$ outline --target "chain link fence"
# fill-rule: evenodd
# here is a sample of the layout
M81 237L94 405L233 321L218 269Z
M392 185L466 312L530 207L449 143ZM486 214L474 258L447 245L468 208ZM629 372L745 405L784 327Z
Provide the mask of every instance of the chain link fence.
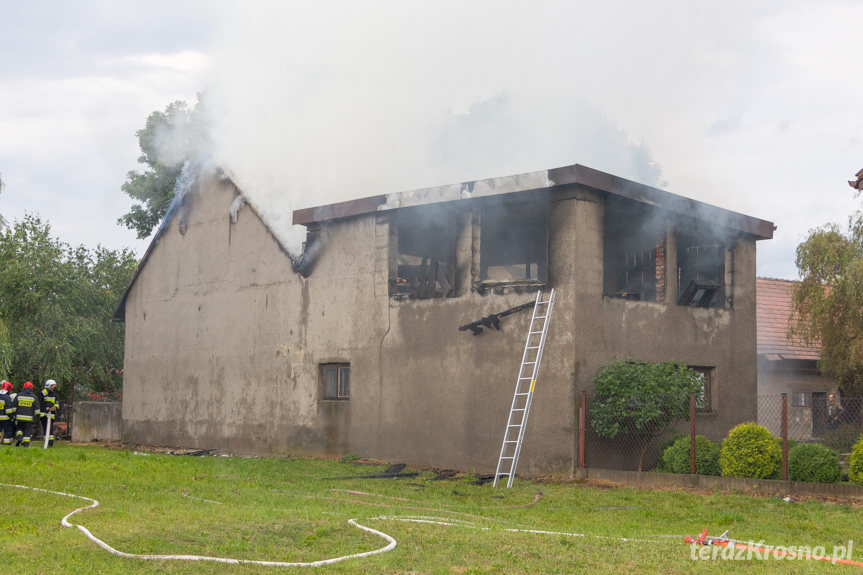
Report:
M732 428L741 423L754 421L767 428L774 436L787 439L792 446L794 442L811 442L820 443L842 454L849 453L863 431L863 398L837 398L832 408L828 392L809 392L804 394L766 395L755 398L719 398L713 406L699 407L694 397L691 413L695 415L693 420L672 421L659 415L651 425L636 429L634 425L623 425L617 435L611 438L600 436L591 425L590 397L584 396L583 434L579 447L579 466L610 469L650 471L656 469L666 448L679 438L700 435L719 444Z
M785 398L785 435L789 441L820 443L840 453L849 453L863 431L863 398L841 398L831 402L827 392L812 392L810 393L788 394ZM766 427L776 436L783 437L783 395L758 396L758 423Z

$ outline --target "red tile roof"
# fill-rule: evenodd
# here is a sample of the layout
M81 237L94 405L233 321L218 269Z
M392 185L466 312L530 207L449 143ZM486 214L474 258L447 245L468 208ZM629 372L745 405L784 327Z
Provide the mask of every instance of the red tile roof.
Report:
M787 333L790 320L792 316L792 292L795 281L766 278L756 278L757 351L758 355L765 355L770 360L789 359L797 359L816 360L820 358L820 351L819 346L808 346L797 340L787 340Z

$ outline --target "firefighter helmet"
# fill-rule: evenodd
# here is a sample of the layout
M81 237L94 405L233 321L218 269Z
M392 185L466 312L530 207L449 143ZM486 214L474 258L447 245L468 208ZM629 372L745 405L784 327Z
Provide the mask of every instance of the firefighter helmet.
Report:
M33 389L33 384L30 382L28 381L24 383L23 388L24 389Z
M57 384L54 380L50 379L46 381L44 387L47 388L55 387L58 385Z
M2 390L9 390L13 389L13 385L11 382L3 380L2 385Z

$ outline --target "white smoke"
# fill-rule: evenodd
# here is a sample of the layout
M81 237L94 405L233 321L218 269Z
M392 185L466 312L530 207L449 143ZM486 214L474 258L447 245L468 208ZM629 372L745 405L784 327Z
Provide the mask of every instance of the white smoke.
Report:
M179 167L188 161L190 149L196 146L192 143L197 140L193 126L188 120L187 111L175 109L168 112L168 118L166 122L156 124L153 135L153 144L157 152L157 159L163 165L170 168ZM202 150L195 150L196 155L205 152ZM190 107L195 103L189 103Z
M198 157L198 158L186 160L176 181L174 187L174 193L173 198L162 220L156 235L158 236L171 221L177 211L183 204L187 195L195 188L198 182L216 173L218 167L208 158Z
M558 68L552 68L544 52L567 44L565 24L556 21L558 5L527 6L477 2L435 2L423 6L402 2L329 2L317 4L255 2L220 6L222 44L213 58L215 76L207 89L218 161L228 168L286 247L296 253L305 231L291 228L292 210L379 194L546 169L578 163L650 184L660 184L661 171L642 144L634 143L598 106L585 98L575 78L581 64L591 64L588 52L555 58ZM555 26L560 32L546 34L542 26Z

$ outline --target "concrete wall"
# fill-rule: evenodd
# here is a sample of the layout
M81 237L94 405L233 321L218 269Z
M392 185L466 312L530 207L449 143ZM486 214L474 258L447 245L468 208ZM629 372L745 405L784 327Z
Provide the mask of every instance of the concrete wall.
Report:
M815 406L794 407L792 399L793 391L820 391L826 394L833 393L838 394L838 385L835 379L815 372L784 367L788 362L767 360L759 357L758 363L759 383L758 396L762 406L759 410L758 423L765 426L778 436L781 432L781 393L787 393L788 418L787 427L789 437L798 440L811 440L818 436L812 432L819 426L813 426L813 409L826 410L826 405L822 402ZM821 417L820 434L823 430L823 413Z
M73 414L71 433L71 441L76 442L88 442L97 440L104 441L120 441L122 437L122 404L118 402L76 402Z
M433 299L394 298L388 294L390 225L394 212L383 211L326 223L322 231L321 251L310 277L302 278L251 208L243 206L234 224L228 214L237 192L226 182L211 181L200 194L190 194L183 212L170 223L129 293L126 303L126 347L123 416L124 441L262 454L351 453L393 461L490 472L495 469L530 318L529 310L504 319L501 331L487 329L478 337L456 327L535 299L537 286L472 290L476 241L475 204L466 203L458 218L456 297ZM587 189L557 190L544 198L549 203L549 287L557 289L557 298L519 467L519 473L572 472L577 453L577 401L600 367L622 356L653 361L678 359L693 365L716 366L713 417L723 426L754 419L756 412L723 407L722 393L754 396L756 381L755 308L755 243L747 239L734 243L734 307L729 309L695 309L676 306L676 292L660 303L628 301L603 297L603 253L604 195ZM333 362L351 364L351 392L349 401L320 400L319 364Z
M790 394L796 390L823 391L829 393L838 393L838 385L836 380L812 371L808 371L792 369L784 369L781 361L770 361L759 359L758 367L759 379L759 395L772 396L779 396L783 393L788 393L790 402Z
M629 486L666 488L672 486L713 491L736 492L757 495L801 497L824 497L863 500L863 486L844 483L820 483L744 478L629 471L594 468L577 469L576 479L594 479L621 483Z

